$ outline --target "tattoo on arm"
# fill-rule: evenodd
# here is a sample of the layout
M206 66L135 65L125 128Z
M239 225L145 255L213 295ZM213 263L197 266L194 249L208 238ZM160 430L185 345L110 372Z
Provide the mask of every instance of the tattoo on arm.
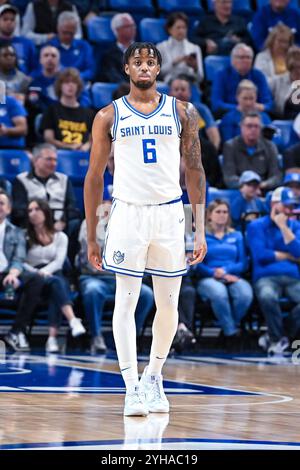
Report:
M201 147L199 137L199 120L200 118L198 113L194 106L190 103L184 103L184 122L181 140L181 152L185 163L186 169L197 173L199 183L200 199L201 203L205 203L206 180L201 158Z

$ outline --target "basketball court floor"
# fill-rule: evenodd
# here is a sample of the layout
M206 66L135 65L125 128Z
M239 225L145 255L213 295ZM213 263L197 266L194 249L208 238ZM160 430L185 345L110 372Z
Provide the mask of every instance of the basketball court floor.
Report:
M169 359L164 370L164 385L171 404L170 414L151 414L147 417L123 418L124 389L115 356L64 355L24 354L5 355L0 364L0 449L123 449L193 449L300 449L300 366L289 358L267 358L263 356L183 356ZM141 371L146 362L146 357L140 357Z

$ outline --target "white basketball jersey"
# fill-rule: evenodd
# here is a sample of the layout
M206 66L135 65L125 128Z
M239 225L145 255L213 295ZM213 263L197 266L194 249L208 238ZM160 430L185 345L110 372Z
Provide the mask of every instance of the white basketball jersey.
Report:
M163 94L157 108L150 114L146 115L132 107L124 96L113 102L115 110L115 119L111 131L112 139L114 143L114 159L115 165L113 189L113 197L131 203L140 205L165 203L180 197L182 193L179 182L180 172L180 140L181 126L176 109L176 99Z

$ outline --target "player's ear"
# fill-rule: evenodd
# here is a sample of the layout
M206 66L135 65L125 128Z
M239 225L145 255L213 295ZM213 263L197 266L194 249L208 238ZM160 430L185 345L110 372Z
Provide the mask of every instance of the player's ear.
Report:
M157 75L159 75L160 71L160 66L158 64L158 68Z
M129 75L129 65L127 64L125 64L124 69L126 74Z

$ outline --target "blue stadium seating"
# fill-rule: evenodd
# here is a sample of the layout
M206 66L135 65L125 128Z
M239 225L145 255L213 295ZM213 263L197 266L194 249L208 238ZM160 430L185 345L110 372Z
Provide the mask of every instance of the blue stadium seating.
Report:
M201 5L199 0L158 0L158 9L164 13L168 13L176 11L181 11L189 15L199 16L199 15L203 14L203 9Z
M89 160L89 153L80 151L72 150L58 150L58 158L57 171L64 173L69 176L72 182L76 184L82 184L84 180L88 168Z
M272 126L276 127L278 131L277 132L273 138L273 141L277 146L280 152L284 150L293 143L297 143L296 142L292 142L293 121L291 120L275 120L272 122Z
M226 56L222 56L212 55L206 57L205 56L204 63L205 75L207 80L212 81L217 73L230 64L230 57Z
M222 199L227 200L231 205L233 201L236 198L239 193L239 189L219 189L211 187L209 187L208 192L208 203L216 199Z
M11 149L7 150L0 150L0 175L11 181L15 179L16 175L20 173L25 171L29 171L31 166L30 161L28 155L25 151L17 149Z
M152 4L151 0L139 0L135 2L131 0L109 0L109 9L115 10L119 12L139 13L143 13L145 16L154 14L154 8Z
M106 46L111 44L115 42L115 37L111 29L111 17L105 17L107 16L99 17L99 16L90 19L87 24L87 36L89 41L93 43L101 43L101 45Z
M16 7L17 7L22 17L30 0L12 0L10 3ZM7 1L6 3L8 3Z
M269 4L269 0L256 0L256 8L259 9L264 6L268 4ZM298 8L299 7L298 0L290 0L290 4L293 6Z
M152 42L156 44L168 38L168 36L164 28L165 22L164 18L155 19L157 18L145 18L141 20L139 27L140 29L140 37L142 41Z
M69 150L58 150L58 161L57 170L68 175L73 185L76 201L76 205L80 210L83 214L84 209L83 194L83 185L85 176L88 168L89 160L89 153L85 152Z
M169 86L161 82L160 81L157 85L157 91L164 94L168 94L169 92Z
M253 11L251 5L251 1L249 0L233 0L233 12L234 14L244 16L246 19L250 19L253 15ZM208 10L211 11L213 10L213 0L207 0L208 6Z
M113 93L119 85L120 84L107 83L101 82L97 82L92 85L91 94L92 92L92 97L93 107L100 109L109 104L112 100L112 95Z

